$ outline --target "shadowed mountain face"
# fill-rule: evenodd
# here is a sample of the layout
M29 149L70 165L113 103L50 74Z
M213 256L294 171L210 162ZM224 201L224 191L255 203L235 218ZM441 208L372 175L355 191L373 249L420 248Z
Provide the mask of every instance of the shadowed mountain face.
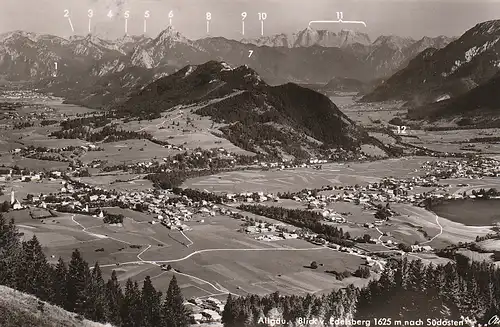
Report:
M417 119L448 119L461 118L459 124L464 125L500 126L500 71L494 77L482 84L463 94L453 98L411 109L408 114L410 118Z
M296 156L318 151L322 144L345 149L356 149L366 137L366 133L361 130L324 95L291 83L273 87L264 82L256 72L247 66L234 68L223 62L211 61L197 66L187 66L171 75L163 77L148 85L132 96L129 100L115 108L120 115L147 118L155 118L160 116L162 112L181 106L183 110L190 110L197 114L210 117L215 122L225 124L220 129L226 138L238 146L250 151L272 154L285 153Z
M500 69L499 43L500 37L500 20L493 20L478 24L466 32L459 38L440 50L429 48L422 52L403 69L387 79L385 83L363 98L364 101L381 101L393 99L400 99L412 101L415 105L419 105L432 102L445 98L451 98L467 92L476 86L487 81L495 75Z

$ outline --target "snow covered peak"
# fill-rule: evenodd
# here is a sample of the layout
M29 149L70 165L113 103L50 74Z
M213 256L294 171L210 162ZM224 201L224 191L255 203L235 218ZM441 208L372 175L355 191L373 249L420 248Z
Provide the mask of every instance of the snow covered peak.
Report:
M356 31L348 30L341 30L338 34L334 32L326 30L316 30L309 26L306 28L296 33L289 35L283 34L283 33L270 36L262 37L252 40L245 39L241 42L254 44L260 46L264 45L269 46L294 48L292 47L309 47L315 45L325 47L345 47L355 43L360 43L366 45L371 44L371 40L367 34Z
M371 44L371 41L369 37L366 33L363 33L356 31L346 29L342 29L339 33L338 36L340 37L341 45L342 46L344 46L356 43L367 45Z

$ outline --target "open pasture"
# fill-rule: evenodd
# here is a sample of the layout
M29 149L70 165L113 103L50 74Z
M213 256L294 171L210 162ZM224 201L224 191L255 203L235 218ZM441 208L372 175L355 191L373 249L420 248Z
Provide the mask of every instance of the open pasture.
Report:
M194 255L185 260L170 263L174 269L180 271L176 275L186 297L199 296L206 296L218 293L222 290L227 290L233 293L243 295L248 293L264 295L277 291L284 294L313 293L345 286L350 280L339 282L331 275L324 271L329 270L343 271L348 270L352 272L364 262L361 258L332 250L327 248L303 251L254 251L242 250L237 252L238 260L234 260L235 253L222 251L205 253ZM161 290L165 290L172 276L172 272L163 272L157 267L147 269L132 277L142 280L148 275L152 277L154 284ZM317 261L321 266L315 270L307 268L312 261ZM131 268L132 273L137 268Z
M126 174L119 172L120 173L112 174L109 173L105 174L96 174L89 177L82 177L78 178L83 182L95 186L105 188L109 188L110 184L114 190L121 191L125 191L129 192L132 190L143 191L154 187L151 181L139 178L143 175L131 174Z
M128 209L124 209L117 207L103 207L102 210L112 214L120 214L124 215L125 218L129 218L136 222L148 222L153 220L154 216L151 214L136 211Z
M195 178L186 181L182 186L215 192L224 192L231 193L264 191L265 192L275 192L298 191L305 188L319 188L325 185L339 184L350 185L364 185L368 183L377 182L387 175L397 178L404 178L416 175L415 170L419 168L423 162L430 159L425 157L417 157L413 158L391 159L373 162L353 163L348 165L336 164L323 164L321 171L313 168L300 168L281 170L257 171L242 171L226 172L214 175Z
M15 197L20 200L26 198L28 194L38 195L42 193L44 194L55 193L59 192L63 186L60 181L44 179L43 182L33 181L27 182L23 182L19 180L13 180L0 183L0 185L4 186L6 191L3 197L7 197L10 201L10 190L12 189L15 193Z
M478 152L473 149L479 150L484 153L500 153L500 145L497 143L472 143L473 147L469 149L463 147L469 144L469 139L497 136L499 135L499 129L471 129L469 130L460 130L458 133L457 130L445 131L437 131L415 130L410 132L409 134L418 137L405 140L410 143L420 146L423 146L436 151L449 152Z
M348 281L339 282L324 270L353 271L365 262L362 258L327 248L320 248L301 240L286 240L274 242L257 241L251 236L237 232L242 221L223 216L207 217L200 215L187 224L193 229L185 232L185 236L178 231L169 229L159 224L153 225L144 222L147 217L131 217L124 220L123 227L105 225L100 218L91 216L63 214L57 217L43 220L31 220L25 210L15 212L19 229L28 237L36 234L49 258L53 263L61 256L66 262L70 260L73 250L78 248L87 262L92 265L97 261L102 265L107 278L113 269L118 269L120 281L124 282L128 278L143 280L146 275L151 276L156 287L164 291L168 286L172 272L164 272L157 266L149 264L126 264L142 260L171 264L178 272L179 283L186 292L185 297L210 295L228 291L243 295L247 293L266 294L276 291L287 294L311 292L322 292L345 286ZM316 271L307 267L312 261L316 261L321 265ZM132 244L142 245L140 249L130 248ZM195 243L188 247L188 239ZM203 217L203 223L198 219Z
M157 139L165 141L175 145L182 145L190 149L200 148L205 149L217 148L221 147L231 152L240 154L253 155L255 154L244 150L234 145L226 139L215 136L211 132L221 133L217 128L222 125L215 123L207 117L203 117L191 112L199 107L183 108L178 107L165 113L163 117L150 121L140 121L142 122L133 121L122 124L127 130L142 131L150 133Z
M49 171L56 170L65 170L69 167L69 163L60 161L45 160L41 160L21 157L17 155L13 156L9 154L5 155L0 155L0 165L7 166L11 166L16 165L21 168L36 171L45 170Z
M81 156L79 159L86 163L96 160L103 160L108 161L108 166L123 164L130 164L138 162L153 161L162 161L162 158L179 153L178 151L165 148L148 140L138 140L135 139L123 141L100 144L104 151L90 151Z
M25 128L20 130L19 136L23 136L21 140L25 146L38 146L52 148L62 148L68 146L82 146L88 144L89 142L83 140L77 139L59 139L55 137L48 136L53 132L61 129L58 123L50 126L40 127L33 127ZM14 136L17 134L13 134Z

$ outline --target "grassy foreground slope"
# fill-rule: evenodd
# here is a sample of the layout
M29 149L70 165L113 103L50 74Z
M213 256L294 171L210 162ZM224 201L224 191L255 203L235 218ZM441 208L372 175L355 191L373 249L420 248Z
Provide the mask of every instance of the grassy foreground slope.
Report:
M4 286L0 286L0 326L5 327L113 327L109 324L105 325L87 320L82 318L80 319L77 314L66 311L61 308L39 300L35 297Z

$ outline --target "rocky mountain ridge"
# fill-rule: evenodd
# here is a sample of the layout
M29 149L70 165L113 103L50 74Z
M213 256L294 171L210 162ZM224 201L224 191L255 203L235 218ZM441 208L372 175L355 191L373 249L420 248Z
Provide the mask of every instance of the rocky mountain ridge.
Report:
M0 35L0 73L6 80L34 80L51 76L80 75L84 72L87 77L101 76L107 73L116 73L128 67L135 66L151 69L166 65L179 69L188 64L198 64L211 60L223 60L235 65L250 64L266 79L274 78L276 84L290 81L297 82L326 82L334 77L343 77L367 80L390 74L399 66L387 64L395 61L392 52L399 52L401 49L376 40L373 44L365 33L343 30L338 33L308 28L291 36L279 35L253 40L238 41L217 37L194 40L189 40L171 26L154 38L142 36L124 36L116 40L105 40L93 35L76 36L66 39L56 36L20 31L11 32ZM426 45L440 46L442 39L434 44L430 38ZM339 61L337 66L330 68L325 66ZM256 52L249 58L249 50ZM408 60L406 55L398 63ZM299 68L304 62L306 65L303 70ZM409 56L415 55L413 51L408 51ZM57 72L54 66L58 63ZM269 62L264 65L261 61Z
M440 49L432 48L426 49L409 62L407 66L392 76L372 92L364 97L364 101L381 101L399 99L410 101L413 105L418 106L428 103L436 102L441 99L459 96L469 91L478 85L486 82L498 73L500 68L500 20L493 20L477 24L467 31L459 38ZM424 47L429 44L425 43L419 47Z

